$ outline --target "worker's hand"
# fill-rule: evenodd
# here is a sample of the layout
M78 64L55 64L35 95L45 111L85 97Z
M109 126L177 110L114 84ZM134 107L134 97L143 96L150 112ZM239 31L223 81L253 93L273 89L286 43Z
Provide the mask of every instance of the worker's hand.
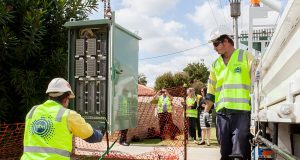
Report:
M161 91L158 91L156 94L156 96L161 96L162 95Z
M99 137L98 141L99 140L98 142L101 142L105 132L105 130L103 134L103 132L99 130L94 130L99 133L96 133L100 136Z
M87 142L90 143L94 143L101 142L104 135L104 133L103 133L99 130L93 129L93 134L89 137L87 139L83 139Z

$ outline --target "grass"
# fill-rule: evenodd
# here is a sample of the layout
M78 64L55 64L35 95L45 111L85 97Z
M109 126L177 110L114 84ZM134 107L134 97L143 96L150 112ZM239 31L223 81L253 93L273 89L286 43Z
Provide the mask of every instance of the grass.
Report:
M131 144L147 145L159 145L161 143L161 139L155 138L153 139L145 139L139 142L131 142Z

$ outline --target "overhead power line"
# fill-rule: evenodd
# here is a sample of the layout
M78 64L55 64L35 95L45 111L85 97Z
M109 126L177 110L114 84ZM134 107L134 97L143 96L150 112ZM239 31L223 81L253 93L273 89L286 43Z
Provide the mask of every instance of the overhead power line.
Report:
M201 44L193 47L178 51L171 53L165 54L158 56L149 57L138 59L141 60L145 60L159 58L167 56L174 55L186 52L187 51L197 48L198 48L204 45L206 45L209 43L203 43L205 44Z
M226 25L229 25L229 23L227 22L227 19L225 18L225 13L223 9L225 9L225 6L226 4L224 4L224 6L222 5L222 0L219 0L220 6L221 7L221 11L224 13L221 13L223 15L224 21ZM223 8L224 7L224 8Z
M210 3L210 0L207 0L210 7L210 9L214 18L215 22L217 25L218 27L219 25L216 18L213 10Z

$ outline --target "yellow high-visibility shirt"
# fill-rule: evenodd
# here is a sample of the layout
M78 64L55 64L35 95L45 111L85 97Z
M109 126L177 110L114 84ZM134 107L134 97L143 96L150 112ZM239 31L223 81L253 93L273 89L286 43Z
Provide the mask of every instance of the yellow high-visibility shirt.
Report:
M210 73L207 85L208 85L207 92L207 94L215 95L216 85L217 81L216 77L216 73L215 75L213 68L212 70L211 68ZM252 70L251 68L252 72L255 64L256 66L256 63L255 63L253 55L250 53L248 52L246 53L247 55L248 66L251 66ZM252 74L253 73L248 73L251 75L251 79L253 79ZM213 65L215 63L211 64ZM212 69L212 65L211 67Z
M86 123L86 121L81 116L81 115L76 112L72 110L70 110L67 120L68 129L76 136L82 138L82 139L86 139L93 135L93 129L90 124Z

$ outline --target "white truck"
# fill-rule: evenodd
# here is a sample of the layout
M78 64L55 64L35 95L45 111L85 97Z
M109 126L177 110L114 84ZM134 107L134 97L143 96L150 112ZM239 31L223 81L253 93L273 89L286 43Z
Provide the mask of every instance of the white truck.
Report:
M256 147L253 153L253 159L300 159L300 23L300 0L289 0L283 12L269 44L261 58L257 71L257 79L254 86L254 94L252 98L253 108L253 118L256 128L256 135L255 139L258 145ZM261 152L267 151L265 155ZM263 146L269 149L264 150ZM273 152L269 152L271 148Z

